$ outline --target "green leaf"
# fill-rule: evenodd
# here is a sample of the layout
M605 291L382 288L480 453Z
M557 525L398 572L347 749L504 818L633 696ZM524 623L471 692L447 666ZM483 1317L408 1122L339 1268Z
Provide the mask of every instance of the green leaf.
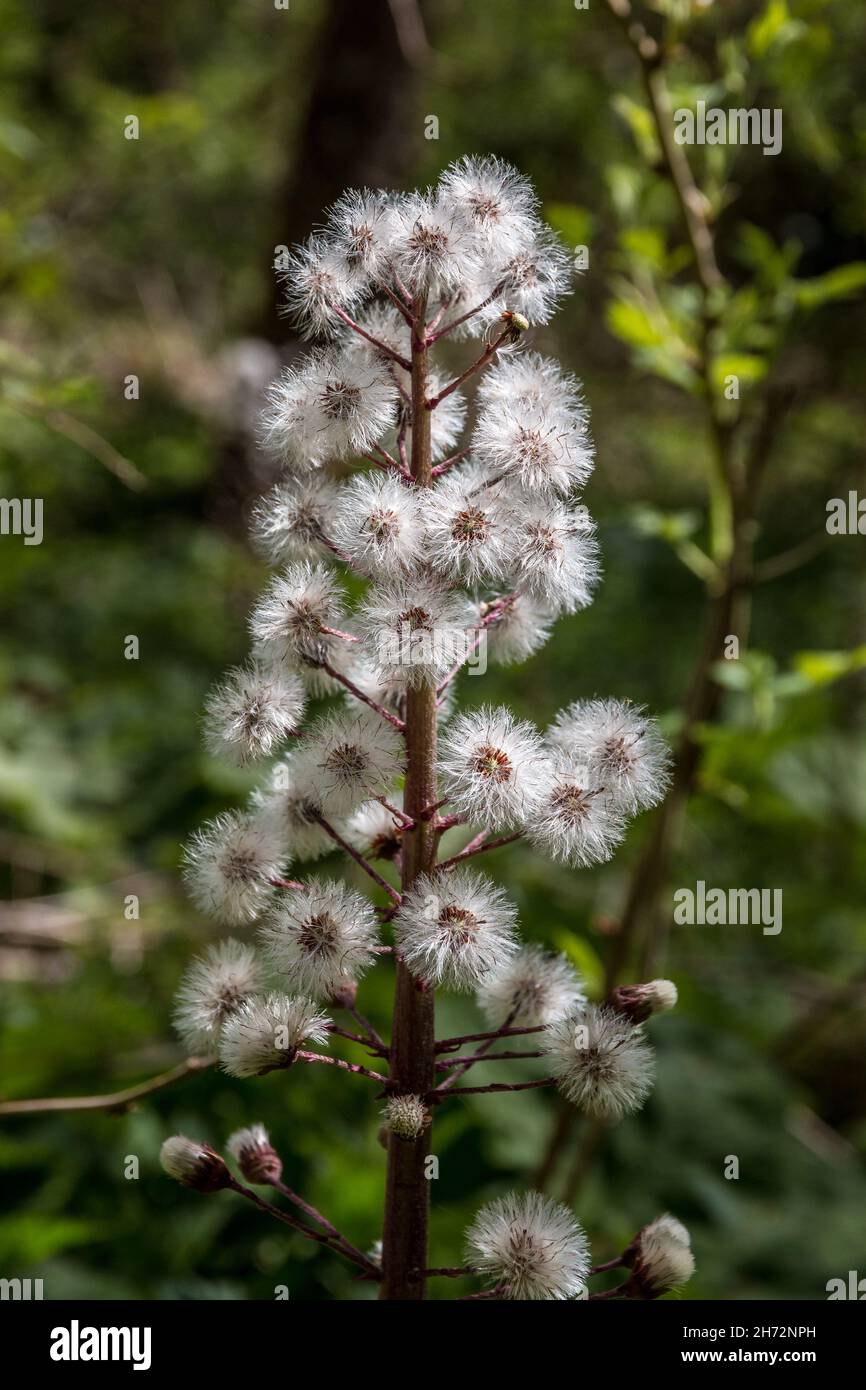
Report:
M558 930L553 937L553 945L569 957L585 981L589 994L594 996L600 994L603 988L605 973L603 963L595 950L585 939L564 928Z
M844 676L866 668L866 645L861 645L849 651L806 651L798 653L794 656L792 665L795 671L805 678L812 687L820 687L831 683Z
M866 288L866 262L851 262L812 279L791 281L795 299L800 308L813 309L826 303L857 296Z
M589 210L577 204L554 202L545 204L545 217L563 239L567 243L574 247L589 245L595 225L595 220Z

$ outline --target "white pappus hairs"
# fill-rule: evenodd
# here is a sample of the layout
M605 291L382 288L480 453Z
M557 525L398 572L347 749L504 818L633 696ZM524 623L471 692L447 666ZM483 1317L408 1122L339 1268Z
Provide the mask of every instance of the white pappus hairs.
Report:
M304 713L306 695L302 681L291 672L283 672L254 660L229 672L227 677L211 691L206 702L206 742L210 750L240 764L269 756L297 727Z
M432 986L444 984L458 990L473 989L494 970L504 964L516 950L516 910L503 891L483 876L466 869L459 869L447 874L421 875L406 894L394 917L395 938L406 964L417 977Z
M330 1020L310 998L271 993L248 1000L235 1011L223 1026L219 1051L221 1065L228 1074L240 1078L256 1076L292 1065L303 1041L325 1044L329 1037Z
M366 639L367 653L380 680L385 684L394 683L413 688L438 683L467 653L475 635L476 613L467 598L449 591L442 579L390 580L370 588L359 609L358 620Z
M439 769L444 789L457 812L494 830L508 830L523 825L534 813L541 791L541 772L544 762L541 739L536 729L526 721L517 721L506 707L488 707L455 717L440 739Z
M526 945L487 977L478 989L477 1000L491 1028L548 1026L572 1014L586 1002L581 980L566 956L549 952L536 945Z
M174 1018L177 1031L191 1055L209 1055L216 1051L223 1023L238 1008L261 989L263 983L261 966L254 950L248 945L230 938L209 946L204 953L191 963L183 977L177 993Z
M472 1266L487 1276L504 1298L519 1300L572 1300L584 1291L590 1268L589 1248L584 1232L566 1206L534 1192L523 1194L512 1193L485 1206L478 1212L466 1235L467 1257Z
M558 715L547 735L547 741L552 747L585 760L612 801L629 816L656 804L663 798L669 783L669 750L654 721L645 715L643 709L627 701L609 700L576 701Z
M286 986L317 998L328 999L347 977L353 981L359 979L374 962L378 936L376 916L371 901L340 882L312 879L304 886L283 894L260 929L265 956Z
M375 473L358 475L341 489L332 515L331 534L337 546L346 554L353 565L364 574L374 578L387 578L413 566L419 560L422 540L419 490L387 475Z
M653 1052L645 1040L642 1026L630 1023L622 1014L607 1006L588 1004L575 1013L552 1024L541 1037L541 1045L550 1057L553 1073L564 1096L578 1108L598 1118L616 1119L641 1107L653 1084Z
M339 710L320 717L302 746L303 755L308 758L325 815L342 816L354 810L364 799L386 793L403 769L405 758L405 746L399 731L374 711L363 708Z
M224 812L193 835L184 850L184 874L189 891L195 903L204 912L232 926L255 920L271 897L273 879L281 876L286 855L285 846L275 826L263 820L236 812Z

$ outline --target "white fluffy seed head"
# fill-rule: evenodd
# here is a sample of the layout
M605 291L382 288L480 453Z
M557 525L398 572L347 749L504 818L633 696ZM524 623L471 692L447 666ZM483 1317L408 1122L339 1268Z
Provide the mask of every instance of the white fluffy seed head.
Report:
M634 1026L619 1013L609 1007L589 1004L574 1014L553 1024L543 1036L542 1046L551 1058L552 1070L565 1097L583 1111L602 1119L617 1119L640 1108L651 1088L653 1075L653 1055L640 1026Z
M584 760L613 803L628 816L657 804L664 797L669 781L669 750L654 721L646 716L642 708L629 702L610 700L577 701L558 715L547 735L547 742L552 747Z
M345 646L345 640L323 632L324 627L339 627L343 614L342 594L334 574L327 566L299 563L288 567L281 575L274 577L253 610L250 619L250 629L257 655L263 662L283 666L306 662L330 661L335 649Z
M517 1300L565 1300L575 1298L584 1291L590 1268L590 1256L585 1234L566 1206L530 1191L527 1195L513 1193L487 1205L479 1211L467 1232L467 1259L476 1269L489 1276L491 1283L501 1289L504 1297Z
M513 571L520 587L525 589L537 600L558 612L572 613L589 606L599 577L598 545L592 533L594 528L584 508L569 508L563 505L526 498L514 504L512 513Z
M625 820L615 803L599 785L588 765L579 759L559 755L543 761L538 768L539 795L526 824L526 834L533 846L559 862L583 868L609 860L624 836Z
M331 538L363 574L373 578L386 578L412 567L419 561L422 541L418 489L404 484L390 475L375 473L357 476L341 488L330 524Z
M418 1095L396 1095L389 1098L383 1109L383 1115L386 1128L399 1139L412 1140L420 1136L431 1121L422 1097Z
M586 1001L580 978L566 956L551 953L534 944L522 948L509 960L484 980L477 993L478 1002L492 1030L506 1026L523 1027L548 1026L576 1012Z
M394 200L392 207L391 236L391 263L401 283L413 294L425 293L432 297L451 294L476 275L479 267L477 246L464 221L448 203L434 193L414 192Z
M445 874L421 875L406 894L394 918L395 939L401 954L414 975L431 986L445 985L456 990L474 989L495 970L501 967L516 951L516 909L503 892L488 879L464 869Z
M221 1065L228 1074L240 1079L291 1066L302 1043L307 1040L320 1045L328 1041L330 1020L311 999L273 993L248 1000L227 1021L222 1030L219 1053Z
M337 349L314 351L296 367L289 367L268 391L268 404L262 419L262 439L264 446L283 462L302 470L318 467L327 461L366 452L385 435L394 419L398 391L385 367L371 356L363 357Z
M498 412L504 407L520 412L540 412L546 416L565 413L574 426L585 419L580 385L574 377L564 374L555 359L547 358L536 352L522 351L498 358L480 378L477 390L479 415Z
M254 660L229 672L226 678L211 691L206 702L206 744L213 753L223 755L240 764L270 756L288 736L296 730L303 716L306 700L304 686L297 676Z
M302 888L285 892L275 906L259 932L266 958L287 986L317 998L329 999L344 985L346 977L356 982L374 962L379 937L375 912L369 900L339 882L312 879Z
M320 472L282 482L256 502L251 521L251 538L256 551L271 565L282 565L319 559L323 553L323 544L337 495L337 488L333 481Z
M321 825L322 801L317 782L318 771L313 756L297 749L273 767L268 785L254 793L252 799L252 817L285 845L292 859L302 861L314 860L333 850L334 842Z
M470 602L462 594L449 592L442 580L407 579L371 586L356 615L365 640L365 654L381 683L413 688L438 683L468 652L475 634L476 613Z
M511 601L502 607L500 614L486 629L487 656L491 662L504 665L524 661L542 647L548 641L556 614L547 605L525 593L517 593ZM480 611L480 617L486 616L487 604Z
M522 407L493 399L480 413L472 439L474 455L492 476L503 476L532 493L567 495L583 485L593 470L593 454L583 411L536 405Z
M485 471L470 463L449 474L424 501L422 512L425 556L431 566L444 578L452 582L457 576L467 584L494 583L503 579L511 572L513 556L513 529L512 512L495 491L485 487Z
M221 1028L226 1019L262 986L262 972L255 951L249 946L230 938L209 946L203 955L193 960L184 975L177 993L174 1020L177 1031L191 1055L209 1055L216 1052Z
M454 211L465 224L486 258L501 264L531 244L538 225L536 210L537 200L529 181L510 165L493 156L465 156L443 172L437 190L441 204Z
M643 1228L623 1255L624 1263L633 1271L628 1287L630 1296L652 1300L683 1286L694 1273L695 1263L691 1249L689 1233L683 1224L669 1214L664 1214Z
M401 850L405 832L402 820L378 800L369 800L358 807L344 825L342 832L348 843L361 854L372 859L394 860ZM396 808L401 809L402 797L401 792L395 792L393 798L388 798Z
M543 767L542 744L535 728L526 721L517 721L507 708L483 707L479 710L457 716L440 739L439 766L444 789L457 812L494 830L508 830L529 823L538 803L541 786L539 773Z
M343 816L355 809L363 800L388 792L403 769L406 749L399 731L375 711L356 708L336 711L322 716L312 728L303 746L303 753L312 770L317 792L326 818Z
M282 1175L283 1165L279 1155L272 1145L267 1131L262 1124L258 1123L251 1126L234 1131L227 1140L226 1147L237 1163L244 1177L249 1181L256 1184L267 1184L279 1181Z
M345 192L329 210L327 220L334 250L343 257L348 273L376 278L386 272L390 248L391 229L390 198L383 190L353 189Z
M176 1134L163 1142L160 1152L160 1164L168 1175L183 1185L205 1193L217 1191L227 1187L231 1179L229 1171L222 1157L208 1145Z
M483 284L488 295L499 288L497 298L477 316L481 323L488 326L496 320L504 307L523 316L534 326L546 324L554 314L562 297L571 291L571 264L566 250L550 227L540 226L528 245L503 258L490 261L485 268Z
M342 329L343 322L334 311L335 305L349 311L360 302L367 290L368 276L362 267L348 264L345 244L339 244L332 238L317 232L290 255L280 276L284 286L287 313L306 336L334 334Z
M285 850L275 826L238 812L227 812L221 814L193 835L184 850L184 877L193 900L202 911L230 925L236 925L255 920L267 903L273 891L269 880L281 876L284 866Z

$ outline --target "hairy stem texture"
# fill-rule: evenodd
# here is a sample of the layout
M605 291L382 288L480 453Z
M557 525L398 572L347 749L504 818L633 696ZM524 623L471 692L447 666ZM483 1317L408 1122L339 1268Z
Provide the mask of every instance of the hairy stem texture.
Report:
M428 1128L420 1138L411 1141L389 1136L383 1238L383 1274L380 1297L387 1300L419 1301L425 1298L426 1282L429 1185L425 1170L430 1141ZM407 693L405 732L407 754L404 811L416 824L403 838L402 885L404 893L418 876L432 869L436 853L436 834L432 819L421 819L420 812L437 800L436 765L437 708L435 687L424 687ZM422 989L403 963L397 960L391 1055L392 1091L402 1094L426 1095L435 1085L434 997L432 990ZM419 311L413 335L412 368L412 475L419 486L431 486L430 411L426 408L428 369L423 308Z

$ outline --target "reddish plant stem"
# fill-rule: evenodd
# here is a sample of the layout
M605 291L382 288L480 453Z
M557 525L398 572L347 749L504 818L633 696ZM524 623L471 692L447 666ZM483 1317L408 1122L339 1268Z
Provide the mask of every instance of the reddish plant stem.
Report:
M378 873L364 856L348 843L330 823L321 816L313 817L322 828L340 847L348 855L364 870L391 899L397 906L401 900L401 895Z
M368 1019L354 1006L350 1006L347 1010L377 1049L381 1051L383 1055L389 1055L390 1049Z
M405 370L409 370L411 364L398 353L381 340L372 335L357 323L346 311L336 304L332 304L331 308L342 321L388 358L395 362Z
M477 1052L469 1057L459 1058L437 1063L437 1068L459 1068L439 1087L444 1090L449 1089L476 1062L488 1056L497 1039L492 1037L483 1042ZM506 1018L503 1028L507 1030L512 1024L517 1011L514 1007ZM539 1055L539 1053L532 1054L510 1053L506 1052L495 1055L508 1058L513 1057Z
M461 1068L467 1071L470 1066L482 1061L489 1062L504 1060L521 1060L539 1058L549 1055L542 1051L514 1051L488 1052L485 1048L467 1057L459 1057L440 1061L436 1064L438 1070L449 1070L453 1068ZM447 1085L451 1084L451 1078Z
M441 401L458 389L463 383L474 375L483 370L491 363L502 344L511 336L511 329L506 329L494 340L486 344L484 351L479 356L466 370L453 380L435 396L428 399L423 403L428 412L437 407Z
M383 1275L379 1297L394 1301L422 1301L426 1292L427 1242L430 1186L425 1171L430 1129L412 1142L389 1136L383 1234ZM402 885L404 893L419 875L432 870L437 842L433 820L421 818L425 808L437 801L436 770L437 713L435 688L425 687L407 692L405 729L407 758L403 808L416 825L403 836ZM390 1068L392 1094L427 1094L435 1080L434 991L421 989L403 961L397 959ZM412 476L419 487L431 486L431 416L427 408L428 370L425 321L426 302L417 303L412 346Z
M387 1085L389 1079L382 1074L358 1064L348 1062L342 1059L303 1050L299 1050L295 1055L296 1059L309 1063L319 1063L336 1067L351 1073L361 1075L367 1078Z
M333 1236L313 1230L305 1223L284 1210L264 1200L255 1191L232 1179L229 1184L229 1189L250 1201L262 1212L273 1217L307 1239L343 1255L353 1263L358 1264L369 1276L376 1269L365 1257L351 1253L349 1245L336 1242Z
M451 1088L444 1086L436 1088L425 1097L428 1102L435 1103L449 1095L472 1094L483 1094L501 1092L510 1092L552 1086L556 1084L556 1077L546 1077L530 1081L510 1083L494 1083L481 1086L455 1087Z
M375 1263L354 1246L337 1228L314 1207L281 1180L276 1180L271 1185L302 1211L313 1221L336 1243L340 1246L344 1254L375 1277L379 1277L380 1271Z
M493 1031L485 1031L443 1039L436 1042L436 1052L442 1052L455 1050L462 1045L478 1041L495 1040L502 1038L531 1034L544 1031L544 1025L539 1025L523 1027L512 1027L504 1025L501 1029Z
M331 1024L329 1030L333 1034L358 1044L375 1053L387 1057L388 1049L375 1043L371 1036L364 1036L345 1029L335 1024Z
M404 732L404 722L398 717L363 692L357 685L326 661L315 663L329 675L340 683L360 701L372 709L399 731Z
M463 850L450 858L440 862L436 865L437 871L446 870L466 859L473 857L481 853L501 847L522 838L524 832L518 831L507 835L494 838L477 844L473 841Z
M446 324L436 332L427 336L428 347L434 344L441 338L447 335L490 304L502 291L504 287L504 282L500 282L486 298L474 307L459 317Z

